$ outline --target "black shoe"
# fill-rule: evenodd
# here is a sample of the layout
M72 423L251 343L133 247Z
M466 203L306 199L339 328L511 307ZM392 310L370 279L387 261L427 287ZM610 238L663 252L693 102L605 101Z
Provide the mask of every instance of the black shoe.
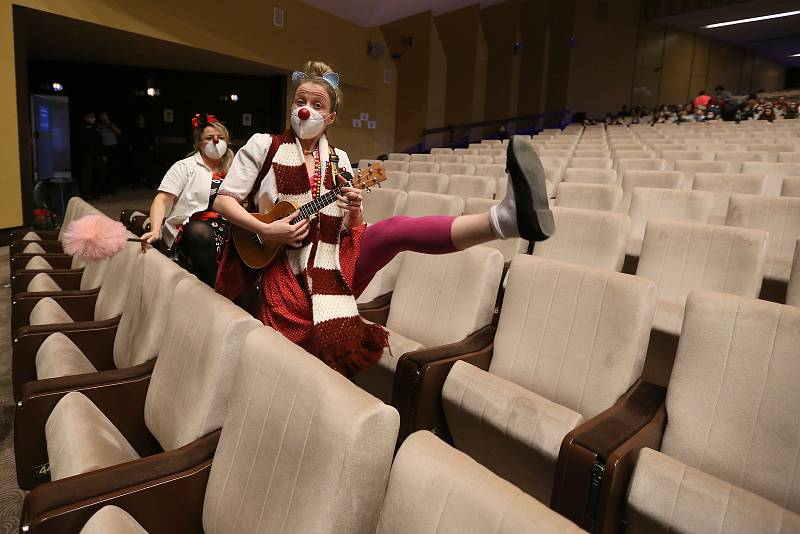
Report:
M521 136L514 136L508 145L507 154L507 167L510 183L513 189L516 208L517 226L521 237L530 241L542 241L548 239L555 231L555 222L549 207L544 168L530 141Z

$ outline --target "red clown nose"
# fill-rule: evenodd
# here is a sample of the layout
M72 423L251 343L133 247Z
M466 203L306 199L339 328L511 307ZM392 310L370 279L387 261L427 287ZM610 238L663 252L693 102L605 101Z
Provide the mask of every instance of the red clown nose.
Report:
M306 120L310 117L310 113L308 109L306 108L301 108L298 112L298 117L302 120Z

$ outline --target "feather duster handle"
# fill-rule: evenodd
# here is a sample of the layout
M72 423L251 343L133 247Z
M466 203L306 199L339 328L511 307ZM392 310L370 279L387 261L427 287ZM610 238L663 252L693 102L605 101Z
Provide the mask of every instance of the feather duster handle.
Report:
M76 219L65 228L62 240L64 251L68 254L89 261L99 261L115 255L123 249L127 241L142 242L144 247L142 240L128 237L128 232L122 223L113 220L103 214L92 214Z

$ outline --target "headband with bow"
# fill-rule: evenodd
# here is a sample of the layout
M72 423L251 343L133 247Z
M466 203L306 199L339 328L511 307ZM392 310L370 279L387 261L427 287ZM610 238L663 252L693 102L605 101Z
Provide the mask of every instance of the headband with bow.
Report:
M197 113L192 119L192 126L195 128L205 127L212 123L218 122L218 119L212 114L201 114Z

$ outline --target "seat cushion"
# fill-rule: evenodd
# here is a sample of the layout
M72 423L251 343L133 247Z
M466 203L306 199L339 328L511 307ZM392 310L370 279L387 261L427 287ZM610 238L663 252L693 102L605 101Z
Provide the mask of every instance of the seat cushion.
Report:
M23 236L22 240L31 241L37 241L41 240L41 237L34 231L29 231Z
M104 506L90 518L81 530L79 534L106 534L110 533L121 534L146 534L147 532L133 517L124 510L116 506Z
M420 343L393 331L389 330L389 346L385 349L379 361L375 364L363 370L354 377L354 382L362 388L386 403L391 403L395 369L402 354L426 348Z
M452 368L444 385L442 396L447 422L457 448L465 452L500 476L516 485L543 503L549 503L558 454L563 437L583 421L582 415L511 382L481 370L460 360Z
M62 333L54 333L47 337L38 350L35 359L38 380L81 374L93 373L97 370L72 340Z
M116 427L85 395L71 391L56 404L45 425L45 431L51 476L52 481L132 461L140 458L138 454Z
M35 256L26 263L25 269L34 270L51 270L53 269L49 262L45 258L41 256Z
M687 465L662 453L645 448L640 453L633 477L628 498L629 533L648 532L744 533L760 532L787 533L800 531L800 516L768 500Z
M74 322L67 312L53 298L46 297L38 301L30 313L29 324L33 326L38 325L55 324L70 323Z
M39 273L32 278L27 287L27 292L55 292L62 291L61 287L46 273Z
M657 329L661 331L675 335L680 335L682 327L685 305L663 300L657 302L655 315L653 321L653 328Z
M30 243L23 249L22 253L29 254L44 254L47 252L37 243Z

